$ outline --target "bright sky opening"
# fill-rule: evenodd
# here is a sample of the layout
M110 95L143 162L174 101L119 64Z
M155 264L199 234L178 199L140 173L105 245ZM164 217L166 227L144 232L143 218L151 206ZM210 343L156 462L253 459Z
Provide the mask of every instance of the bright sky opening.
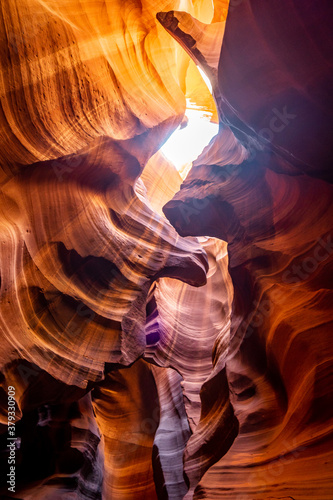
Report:
M200 155L204 148L208 145L210 141L218 132L218 124L211 122L212 113L200 108L187 99L187 108L185 113L188 118L188 125L182 129L178 127L161 148L162 153L173 163L178 170L181 170L183 166L192 162ZM199 69L204 81L211 92L211 85L209 80L203 72Z

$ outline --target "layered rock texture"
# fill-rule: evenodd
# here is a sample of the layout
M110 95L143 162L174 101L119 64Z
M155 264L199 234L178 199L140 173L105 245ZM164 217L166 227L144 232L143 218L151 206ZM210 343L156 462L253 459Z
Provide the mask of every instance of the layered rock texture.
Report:
M260 0L222 1L124 1L7 0L1 3L0 178L1 351L0 356L1 436L1 497L31 500L116 499L331 500L333 488L332 415L332 240L331 107L332 42L329 21L333 12L330 2ZM219 120L219 132L194 163L184 182L173 165L159 151L160 146L184 119L186 97ZM197 71L196 64L210 77L216 107ZM14 473L8 476L11 456L15 456ZM15 399L15 426L9 424Z

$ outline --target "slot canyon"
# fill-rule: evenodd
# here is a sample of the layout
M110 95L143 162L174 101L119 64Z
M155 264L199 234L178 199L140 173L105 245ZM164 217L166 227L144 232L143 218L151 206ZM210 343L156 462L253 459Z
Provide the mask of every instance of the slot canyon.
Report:
M333 100L333 2L327 0L1 0L0 174L0 384L0 499L8 500L333 500L333 377L332 373L333 191ZM200 112L217 131L196 158L181 161L178 167L163 151L169 138L190 128L190 115ZM200 129L190 137L190 151L204 134ZM180 142L177 153L186 151Z

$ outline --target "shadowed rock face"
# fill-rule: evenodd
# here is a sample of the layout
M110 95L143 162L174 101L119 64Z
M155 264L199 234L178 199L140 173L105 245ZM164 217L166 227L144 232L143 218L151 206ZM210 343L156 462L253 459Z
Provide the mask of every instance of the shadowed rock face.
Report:
M1 352L0 357L1 498L125 500L215 498L226 500L330 499L332 488L332 409L331 390L332 260L331 109L328 77L332 68L329 21L332 8L329 2L260 2L256 0L231 1L226 22L227 2L184 2L114 1L107 3L76 1L7 0L1 4L0 181ZM186 97L201 93L186 78L190 56L211 79L220 122L220 132L197 159L183 184L177 170L156 151L183 119ZM8 435L15 436L15 488L10 490L6 484L11 449L7 448ZM15 403L16 425L8 429L8 393Z
M333 106L331 94L332 54L333 45L330 22L333 12L332 2L324 1L317 5L310 1L302 2L297 1L284 3L274 0L264 5L259 1L241 1L237 7L231 8L228 17L227 31L222 48L218 72L221 116L225 123L229 123L236 136L246 144L257 142L270 148L292 165L291 173L304 173L331 181L332 150L329 146L331 139L331 124Z

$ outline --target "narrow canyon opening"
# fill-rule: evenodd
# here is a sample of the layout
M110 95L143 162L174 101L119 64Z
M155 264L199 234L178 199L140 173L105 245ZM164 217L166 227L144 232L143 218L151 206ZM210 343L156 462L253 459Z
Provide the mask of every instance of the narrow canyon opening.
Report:
M206 105L200 105L203 95L207 94L207 89L212 96L212 87L208 78L200 68L196 67L202 78L200 81L197 74L195 80L191 85L190 76L188 77L187 81L191 88L195 89L194 96L200 96L199 103L193 100L189 97L186 98L186 110L183 122L178 127L167 140L160 149L164 156L171 161L180 173L183 180L188 173L194 160L202 153L204 149L217 134L219 127L216 121L217 112L214 100L208 99ZM189 71L190 75L196 72L192 66Z

